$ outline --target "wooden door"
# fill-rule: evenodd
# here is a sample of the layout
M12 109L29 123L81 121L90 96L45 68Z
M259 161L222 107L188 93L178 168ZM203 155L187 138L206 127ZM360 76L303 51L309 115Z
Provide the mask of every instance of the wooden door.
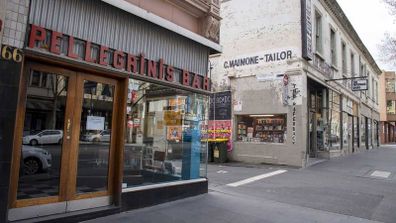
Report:
M14 143L9 220L16 220L90 208L112 204L114 178L114 158L116 143L115 130L121 119L118 103L118 80L76 72L65 69L33 63L28 63L24 71L17 114L19 118L16 125ZM43 132L48 130L60 131L63 137L55 143L39 140ZM103 131L110 132L110 137L105 140L100 138ZM97 136L99 140L92 140Z

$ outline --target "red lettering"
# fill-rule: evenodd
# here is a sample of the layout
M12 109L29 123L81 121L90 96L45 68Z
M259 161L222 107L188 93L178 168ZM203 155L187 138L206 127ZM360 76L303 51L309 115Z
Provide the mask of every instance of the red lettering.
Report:
M34 49L36 41L44 41L46 36L46 32L45 29L34 25L31 25L31 30L29 40L29 47Z
M164 76L164 63L163 59L160 59L159 62L159 74L158 79L161 79L162 80Z
M140 56L140 74L143 75L145 74L145 56L146 55L142 54Z
M72 58L77 59L78 57L78 55L74 53L74 37L70 36L69 39L68 51L67 56Z
M210 79L208 77L204 77L203 88L203 90L210 91Z
M99 64L102 65L108 65L108 62L106 61L108 57L108 47L104 46L100 46L99 59Z
M52 33L50 47L50 52L57 54L60 54L61 41L60 40L62 36L62 33L61 33L54 31Z
M149 60L148 63L147 75L154 78L157 78L157 63L155 61Z
M195 88L201 89L200 80L200 76L197 74L195 74L193 78L193 82L192 87Z
M190 86L190 75L188 71L184 70L183 69L182 76L182 84L186 86Z
M113 66L117 69L125 69L125 66L124 53L120 51L116 51L114 52L113 61Z
M166 80L170 82L173 82L174 80L174 68L172 66L168 65L167 67L166 74L167 74L166 76Z
M93 62L95 62L93 58L91 56L91 42L87 41L86 44L85 55L84 60L87 62L95 63Z
M137 73L137 61L135 56L130 54L128 54L127 57L127 71L130 72Z

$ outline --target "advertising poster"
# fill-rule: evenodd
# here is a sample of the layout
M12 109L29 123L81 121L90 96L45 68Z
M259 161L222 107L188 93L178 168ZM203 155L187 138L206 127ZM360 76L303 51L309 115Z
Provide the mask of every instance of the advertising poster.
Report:
M227 142L228 151L232 151L232 124L231 120L210 120L208 123L207 133L206 137L209 139L211 139L226 140Z
M170 141L181 141L182 137L182 130L181 126L168 126L167 129L167 140Z

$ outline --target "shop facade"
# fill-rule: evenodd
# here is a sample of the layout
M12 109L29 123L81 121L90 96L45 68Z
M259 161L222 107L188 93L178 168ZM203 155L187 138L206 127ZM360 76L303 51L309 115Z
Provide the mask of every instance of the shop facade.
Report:
M206 166L207 160L207 142L202 140L202 131L208 124L209 96L211 92L211 81L208 75L208 55L220 49L217 43L188 38L188 32L181 34L137 16L128 8L123 8L100 1L34 1L30 2L26 28L26 43L18 52L22 55L15 73L19 76L14 137L9 148L11 156L8 201L2 214L9 222L37 218L53 219L64 218L80 220L147 206L207 192ZM11 54L15 47L5 47Z
M233 146L228 155L232 160L251 163L265 163L303 167L320 159L328 159L378 147L378 125L379 121L378 100L378 79L381 72L373 59L350 25L336 1L302 1L296 0L284 2L262 1L253 1L241 10L242 1L229 1L222 5L223 21L221 43L224 47L223 54L212 56L211 61L215 65L213 71L213 86L216 92L231 89L233 102ZM352 90L353 80L367 80L367 88L356 91ZM225 24L246 24L250 25L230 26Z

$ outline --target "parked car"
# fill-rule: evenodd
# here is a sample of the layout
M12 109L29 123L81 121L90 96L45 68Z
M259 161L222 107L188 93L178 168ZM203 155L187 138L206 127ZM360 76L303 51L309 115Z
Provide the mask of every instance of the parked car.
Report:
M63 131L61 130L44 130L34 134L28 135L24 137L23 138L23 144L30 144L31 146L35 146L39 144L60 144L62 143L63 135Z
M44 149L31 146L24 145L23 144L22 149L23 172L26 175L33 175L43 171L47 171L51 166L52 160L52 156L48 151Z
M81 137L83 141L94 142L110 142L111 132L111 131L109 128L108 130L104 130L97 132L91 132L87 133Z

